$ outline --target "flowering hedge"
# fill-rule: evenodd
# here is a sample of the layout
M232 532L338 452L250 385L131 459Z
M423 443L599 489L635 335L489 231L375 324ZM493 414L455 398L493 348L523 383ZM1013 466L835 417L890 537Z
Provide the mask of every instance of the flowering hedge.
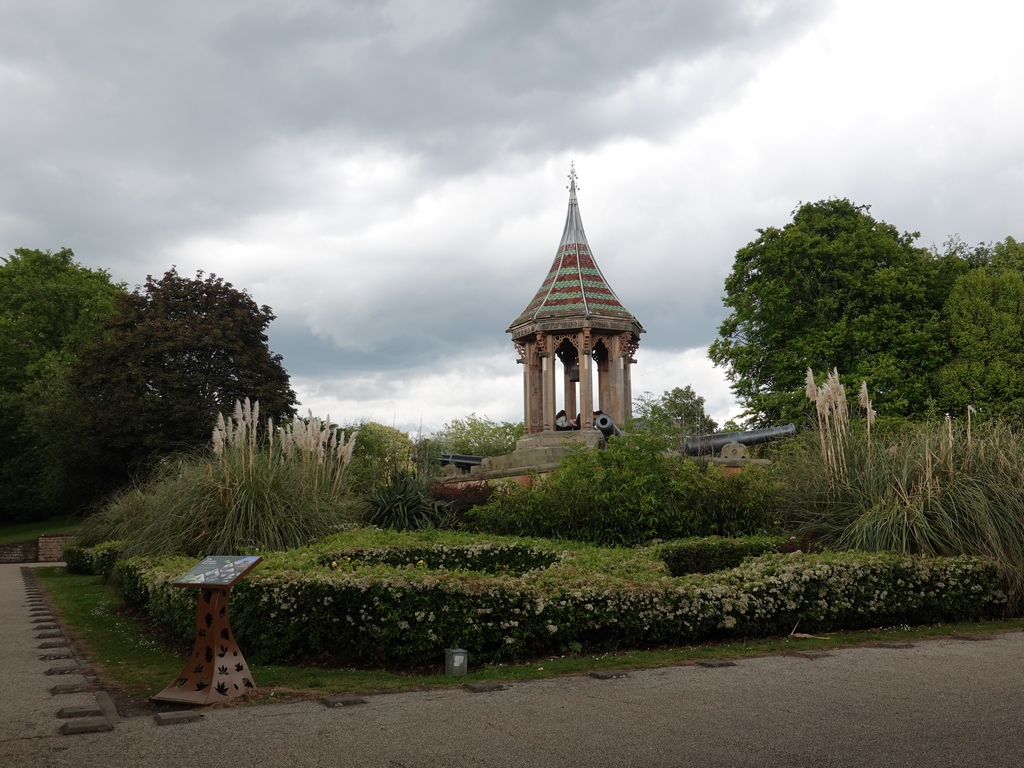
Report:
M462 646L478 661L522 657L549 652L577 642L587 650L676 644L723 636L765 636L788 633L798 621L805 632L883 625L962 621L1000 614L1007 604L993 564L974 558L925 558L885 553L772 554L750 560L731 571L671 578L653 550L566 550L552 566L518 575L432 569L418 563L400 567L344 561L333 569L323 564L323 547L270 556L233 591L232 624L248 658L255 662L286 661L326 652L355 662L438 662L444 647ZM186 639L191 636L198 590L172 588L169 584L195 562L186 558L134 559L118 563L117 577L127 601L144 608L157 623Z

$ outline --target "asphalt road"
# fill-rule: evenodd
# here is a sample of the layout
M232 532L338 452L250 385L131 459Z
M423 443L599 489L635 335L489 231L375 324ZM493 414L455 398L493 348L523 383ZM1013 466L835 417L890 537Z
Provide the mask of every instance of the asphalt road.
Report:
M773 656L739 661L736 666L720 668L682 666L635 672L614 680L573 677L510 684L506 690L474 694L458 688L366 697L365 705L328 709L314 702L207 710L200 722L158 727L151 717L124 719L110 732L71 736L59 735L56 709L77 702L46 693L55 680L42 674L53 662L39 661L18 566L0 566L0 681L0 766L135 767L142 766L459 766L882 766L1021 766L1024 762L1024 632L1008 632L984 641L941 639L921 641L909 648L856 648L834 651L824 657Z

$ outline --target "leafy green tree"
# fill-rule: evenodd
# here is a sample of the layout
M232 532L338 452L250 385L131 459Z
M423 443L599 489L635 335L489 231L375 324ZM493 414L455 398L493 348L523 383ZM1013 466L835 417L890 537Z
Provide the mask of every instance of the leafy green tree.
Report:
M351 424L345 427L346 436L350 436L356 429L359 433L355 445L351 470L353 477L353 485L360 493L372 493L380 487L389 484L395 476L408 474L413 468L414 445L408 434L395 428L370 421L366 421L358 424Z
M634 415L629 427L631 432L644 432L652 436L662 438L674 449L680 449L688 436L710 434L717 431L718 425L705 411L705 399L697 394L689 385L683 388L677 387L670 391L666 391L659 398L647 391L634 400Z
M116 312L116 298L124 292L124 286L113 282L106 271L89 269L76 263L70 248L54 252L29 249L17 249L0 264L0 435L0 520L28 519L47 516L76 501L68 496L63 457L69 446L68 421L77 415L68 394L69 371L82 348L99 337L104 322Z
M523 436L524 427L522 422L499 422L472 413L463 419L455 419L447 423L431 437L431 441L440 453L446 453L483 456L496 456L508 454L515 450L517 441Z
M295 397L280 356L269 351L266 329L274 317L269 306L259 306L249 295L214 275L184 278L173 268L158 280L148 277L144 286L119 297L117 315L107 323L103 339L83 349L74 370L74 390L89 418L80 435L77 463L93 479L95 492L116 487L158 457L207 443L218 412L231 411L236 400L248 399L260 402L261 419L269 416L278 422L294 414Z
M942 407L961 413L969 405L994 415L1005 411L1015 414L1024 413L1024 277L1008 263L1005 248L997 260L993 258L993 268L976 270L960 278L952 290L944 310L954 357L939 372L939 388Z
M1004 241L994 244L990 250L990 263L992 271L999 272L1011 270L1024 274L1024 243L1019 243L1012 237L1008 236Z
M759 230L760 236L737 252L733 270L726 282L724 303L731 309L708 353L714 362L725 367L735 393L747 410L747 419L754 427L801 419L806 411L803 389L806 368L824 372L835 367L854 386L867 379L876 409L883 415L924 414L933 395L935 374L949 360L949 347L940 312L955 281L975 264L956 251L937 255L914 245L918 233L903 233L870 215L868 206L857 205L846 199L832 199L801 205L787 226Z

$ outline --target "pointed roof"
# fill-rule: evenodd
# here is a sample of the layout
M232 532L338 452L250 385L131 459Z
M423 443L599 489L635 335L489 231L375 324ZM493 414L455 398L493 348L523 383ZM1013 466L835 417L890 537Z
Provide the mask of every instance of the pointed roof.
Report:
M513 333L515 338L537 330L545 330L546 320L578 318L581 326L616 328L623 330L631 329L638 333L644 332L635 317L624 307L606 280L592 255L582 224L576 193L576 175L573 167L569 175L570 185L567 218L559 247L547 276L531 301L507 331ZM623 327L624 322L635 328ZM565 327L564 322L559 322L558 327Z

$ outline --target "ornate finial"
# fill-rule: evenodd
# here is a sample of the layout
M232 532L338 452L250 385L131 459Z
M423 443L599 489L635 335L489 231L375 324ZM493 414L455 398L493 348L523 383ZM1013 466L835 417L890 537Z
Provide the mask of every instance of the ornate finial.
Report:
M576 174L574 159L570 163L570 171L568 177L570 183L567 189L574 190L577 188L576 181L577 183L577 172Z

